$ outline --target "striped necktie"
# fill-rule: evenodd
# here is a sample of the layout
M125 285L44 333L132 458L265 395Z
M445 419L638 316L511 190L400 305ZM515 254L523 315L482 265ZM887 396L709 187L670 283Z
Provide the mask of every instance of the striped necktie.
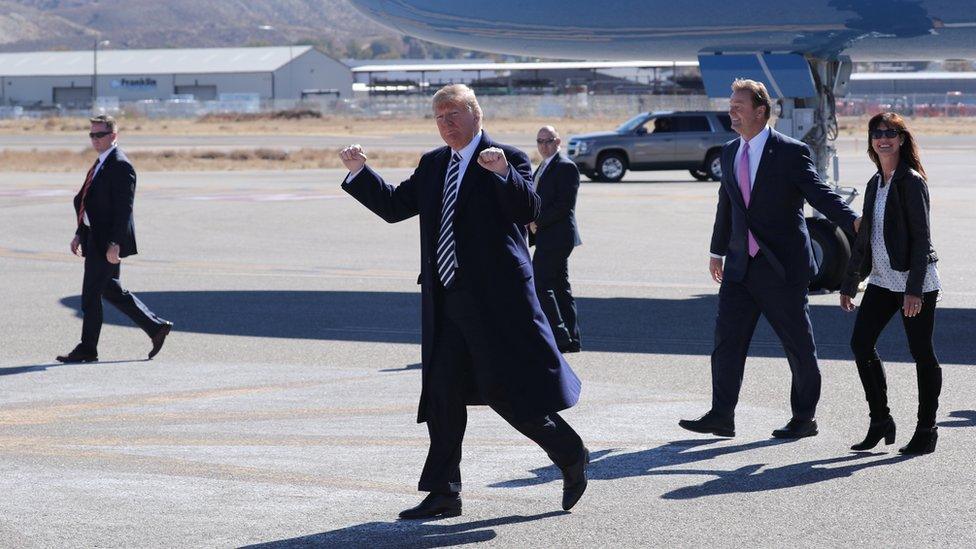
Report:
M436 253L438 274L441 281L445 288L450 288L453 283L457 266L453 223L459 187L461 157L459 153L454 152L448 170L448 174L443 193L440 227Z

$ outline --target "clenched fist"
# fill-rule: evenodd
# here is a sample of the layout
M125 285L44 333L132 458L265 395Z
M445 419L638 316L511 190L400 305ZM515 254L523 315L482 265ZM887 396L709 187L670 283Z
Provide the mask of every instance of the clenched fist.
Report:
M503 177L507 177L509 173L509 165L504 153L500 148L493 147L485 149L481 152L478 158L478 162L480 166Z
M340 151L339 155L344 165L350 173L355 173L362 169L365 165L367 158L362 148L359 144L354 144Z

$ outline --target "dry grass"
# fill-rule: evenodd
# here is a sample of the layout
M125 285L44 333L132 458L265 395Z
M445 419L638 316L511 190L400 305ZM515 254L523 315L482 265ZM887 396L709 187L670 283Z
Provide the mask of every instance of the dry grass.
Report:
M153 120L142 118L125 118L120 121L122 134L165 135L314 135L384 136L407 134L429 134L436 130L432 118L385 119L329 116L318 116L310 111L285 111L260 115L212 115L193 120L175 119ZM512 119L498 119L487 116L485 124L490 131L534 135L540 126L554 124L563 135L611 129L623 121L617 118L559 119L535 117ZM0 120L0 135L86 133L89 126L85 118L49 118L24 120ZM917 134L934 135L976 134L976 119L969 117L950 118L908 118L909 125ZM868 116L839 118L840 135L861 134L867 126Z
M130 119L120 119L120 133L125 134L162 135L336 135L381 136L408 134L430 134L436 130L433 118L385 119L326 116L320 118L292 118L270 119L235 115L231 116L212 116L194 120L168 119L164 120ZM534 135L540 126L553 123L565 134L604 130L615 127L621 123L621 119L568 119L556 120L541 118L498 119L486 118L485 124L490 130ZM86 118L50 118L33 120L0 120L0 135L53 134L73 133L83 135L90 129Z
M138 171L280 170L342 168L342 164L338 157L338 149L311 149L305 148L293 151L262 148L224 151L212 150L181 150L139 151L127 153ZM89 148L81 151L58 150L26 151L0 150L0 172L83 172L90 167L94 154ZM419 153L396 151L370 150L370 165L381 167L414 167L419 159Z

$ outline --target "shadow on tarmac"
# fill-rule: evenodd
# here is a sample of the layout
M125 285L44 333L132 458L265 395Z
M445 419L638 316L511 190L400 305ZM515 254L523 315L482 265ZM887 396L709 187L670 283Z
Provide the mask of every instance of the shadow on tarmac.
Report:
M498 537L496 532L492 527L535 521L570 514L564 511L556 511L542 514L526 516L517 515L457 524L440 525L420 521L370 522L322 533L246 546L245 549L276 549L328 547L396 547L429 548L456 546L489 541Z
M139 297L162 316L174 322L176 331L240 336L399 343L420 343L420 293L392 292L297 291L178 291L138 293ZM695 355L710 356L717 303L717 295L703 295L687 299L577 298L585 351ZM936 314L935 347L941 363L976 365L976 339L971 336L972 327L976 325L976 309L939 308ZM813 305L811 313L820 358L853 362L849 342L855 316L834 305ZM888 362L913 362L899 321L894 318L878 343L879 354ZM777 338L765 320L761 320L751 345L750 356L783 357L784 353ZM110 307L106 307L105 322L129 327L130 321ZM61 304L74 310L80 318L80 295L62 298Z
M136 363L134 362L148 362L150 359L137 359L135 360L96 361L96 362L77 364L67 364L59 362L0 368L0 376L11 375L34 372L44 371L50 368L70 366L79 366L105 364Z
M959 410L948 413L949 417L958 418L958 419L951 421L945 421L937 423L938 426L943 427L948 427L952 428L959 427L976 427L976 410Z
M713 439L696 439L672 441L654 448L621 454L613 454L613 449L591 451L591 462L587 468L587 475L589 480L616 480L653 474L653 469L710 460L725 455L794 442L788 439L765 439L742 444L726 445L702 449L696 448L729 440L721 438ZM528 471L535 477L506 481L490 485L499 488L510 488L537 485L562 480L562 475L558 467L552 465Z
M792 440L769 439L740 444L701 449L696 447L713 444L728 439L674 440L656 448L623 454L612 454L613 450L603 450L591 453L592 462L586 471L590 480L613 480L641 476L664 475L701 475L717 477L700 485L684 487L662 494L662 499L687 499L724 494L757 492L802 486L851 476L859 470L902 462L914 457L900 455L873 461L859 461L886 453L858 453L832 458L809 461L764 469L764 464L753 464L730 471L722 470L688 468L660 470L660 468L706 461L725 455L793 442ZM561 480L561 474L555 465L531 470L533 478L512 480L490 485L491 487L512 488L546 483ZM830 467L826 466L857 461L848 465Z

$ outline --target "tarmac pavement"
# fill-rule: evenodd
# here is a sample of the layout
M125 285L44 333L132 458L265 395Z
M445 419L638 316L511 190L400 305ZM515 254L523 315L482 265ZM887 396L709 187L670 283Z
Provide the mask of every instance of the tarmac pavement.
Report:
M976 442L976 259L971 252L976 206L976 164L970 136L922 150L931 181L933 233L945 290L937 312L936 348L945 369L938 451L928 456L906 459L895 452L915 428L916 378L899 321L893 321L878 347L888 366L891 405L898 427L897 445L859 454L847 450L867 430L867 408L848 345L854 317L839 310L837 294L810 297L824 380L817 437L791 442L772 440L769 433L789 420L789 370L779 343L764 322L754 339L737 416L737 438L721 439L681 431L676 420L700 416L710 405L709 364L717 289L706 271L717 184L693 182L685 172L630 173L622 184L583 183L578 208L583 244L571 257L571 276L580 307L584 352L567 356L585 386L580 404L564 414L592 450L589 489L572 513L560 512L561 478L544 454L486 408L471 408L464 450L464 515L431 522L396 522L396 513L422 498L415 488L427 447L426 427L415 422L420 380L419 248L416 221L386 225L338 189L341 171L149 173L140 175L135 214L140 252L123 262L122 283L176 327L159 356L148 362L149 339L109 306L97 364L61 365L52 359L78 342L82 262L67 251L73 230L71 200L84 174L7 174L0 188L0 334L0 547L436 547L462 545L513 547L755 547L971 547L976 545L973 450ZM842 151L845 181L863 190L872 168L853 143ZM392 181L410 174L402 170L382 170Z

